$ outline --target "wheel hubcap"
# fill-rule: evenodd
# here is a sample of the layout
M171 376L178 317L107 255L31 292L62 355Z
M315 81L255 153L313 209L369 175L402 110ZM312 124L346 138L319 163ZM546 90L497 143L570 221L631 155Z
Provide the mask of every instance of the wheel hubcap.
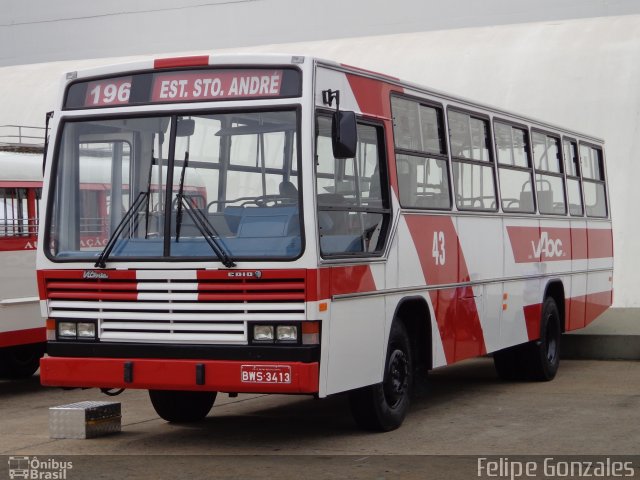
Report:
M556 337L556 332L557 328L554 317L550 314L547 318L547 326L545 339L546 347L547 359L550 363L554 363L556 359L558 350L558 340Z
M408 360L405 352L396 349L391 355L389 360L387 373L383 387L386 401L388 405L392 408L396 407L402 400L406 393L408 384L409 372Z

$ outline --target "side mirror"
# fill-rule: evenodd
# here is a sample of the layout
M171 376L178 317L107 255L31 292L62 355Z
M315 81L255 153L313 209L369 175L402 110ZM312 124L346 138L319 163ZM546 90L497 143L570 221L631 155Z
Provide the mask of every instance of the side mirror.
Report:
M192 119L188 119L180 118L178 119L176 135L178 137L185 137L192 136L195 130L195 121Z
M355 112L349 111L337 111L333 114L332 125L332 138L333 154L335 158L354 158L356 154L357 138L357 125Z

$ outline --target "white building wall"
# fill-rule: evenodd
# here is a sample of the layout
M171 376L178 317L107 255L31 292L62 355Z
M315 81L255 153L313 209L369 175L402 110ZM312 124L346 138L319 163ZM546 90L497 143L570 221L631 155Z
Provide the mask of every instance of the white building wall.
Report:
M419 31L426 31L528 22L550 21L640 13L640 3L635 0L393 0L229 0L111 0L105 1L69 0L2 0L0 11L0 65L12 65L86 58L113 57L159 52L173 52L206 48L215 50L229 47L318 40Z
M640 257L635 251L640 225L636 218L636 200L640 175L640 66L640 15L622 16L473 28L253 47L225 51L280 52L315 55L385 73L580 131L605 138L615 234L614 306L619 307L640 307L640 296L636 295L635 288L640 285ZM121 60L106 59L0 68L0 90L4 93L1 97L0 124L14 123L42 125L45 111L52 109L62 72Z

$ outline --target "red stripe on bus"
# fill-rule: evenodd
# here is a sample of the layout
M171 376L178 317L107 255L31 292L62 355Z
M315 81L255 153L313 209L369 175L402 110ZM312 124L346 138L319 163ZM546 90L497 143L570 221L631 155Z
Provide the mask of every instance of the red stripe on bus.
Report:
M263 281L271 279L275 279L279 280L286 279L304 279L306 274L306 269L288 269L266 270L254 270L222 269L218 270L197 270L197 281L210 280L259 280Z
M470 278L464 255L451 216L410 215L405 218L419 257L426 284L431 286L445 284L468 282ZM443 291L430 291L430 295L435 312L436 319L442 339L447 363L485 354L486 350L483 332L472 287L460 287Z
M0 182L0 188L37 188L42 187L42 181L9 181L5 180Z
M154 69L177 68L183 67L202 66L209 66L209 55L202 55L200 56L190 56L169 58L157 59L154 60Z
M356 265L354 266L338 266L307 270L307 276L305 297L307 301L318 301L331 299L333 295L355 294L360 293L375 292L377 289L374 278L369 265Z
M37 238L34 234L33 236L17 237L5 237L0 240L0 251L26 251L35 250L37 247Z
M138 292L103 292L91 291L87 292L73 291L54 291L48 293L48 299L89 300L105 300L128 301L138 301Z
M46 283L49 290L84 290L82 291L91 290L119 290L123 291L130 290L137 291L137 283L133 282L122 282L112 283L100 282L98 283L89 281L79 282L59 282L54 281Z
M387 158L394 158L394 151L393 128L391 121L392 116L391 107L389 99L392 92L404 93L404 89L396 86L361 76L352 74L347 74L346 76L359 108L364 115L368 115L383 119L386 125L386 136L385 140L387 149ZM389 181L396 195L399 196L398 189L397 175L395 162L388 162L389 174Z
M585 327L591 323L603 313L612 305L613 295L613 291L606 291L586 295L585 302Z
M506 226L516 263L529 263L553 261L579 260L601 258L609 258L613 256L612 229L589 229L577 228Z
M613 257L613 241L612 230L608 229L587 229L588 256L590 258L606 258Z
M250 301L254 302L267 301L305 301L305 295L302 293L224 293L220 294L204 293L198 293L198 301L218 301L222 302L227 301Z
M524 306L524 314L528 337L529 341L536 340L540 337L540 331L542 308L542 304L536 304Z
M60 280L66 280L99 281L99 279L90 278L86 278L87 275L92 276L95 274L100 275L105 274L108 278L105 280L136 280L136 270L120 270L98 269L75 269L73 270L42 270L38 271L38 276L48 281L53 279Z
M612 304L612 291L610 290L565 299L565 331L570 331L582 328L591 323L609 308ZM524 305L524 314L529 341L540 339L540 326L542 310L542 304Z
M389 79L392 80L397 81L401 80L399 78L389 75L370 70L347 64L341 64L343 67L361 72L371 74Z
M5 347L37 343L42 343L46 341L46 329L43 325L43 327L34 328L0 333L0 347Z

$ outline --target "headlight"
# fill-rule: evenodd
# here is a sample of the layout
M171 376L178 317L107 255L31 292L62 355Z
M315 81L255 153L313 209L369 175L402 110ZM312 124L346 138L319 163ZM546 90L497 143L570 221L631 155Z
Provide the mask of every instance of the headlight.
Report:
M82 322L77 324L77 334L78 338L89 338L94 339L96 335L96 326L94 322L84 323Z
M254 325L253 332L253 341L258 342L274 342L274 325Z
M278 325L276 331L276 337L278 342L297 342L298 336L298 331L296 326L292 325Z
M72 322L58 322L58 336L68 338L76 338L77 332L76 323Z

